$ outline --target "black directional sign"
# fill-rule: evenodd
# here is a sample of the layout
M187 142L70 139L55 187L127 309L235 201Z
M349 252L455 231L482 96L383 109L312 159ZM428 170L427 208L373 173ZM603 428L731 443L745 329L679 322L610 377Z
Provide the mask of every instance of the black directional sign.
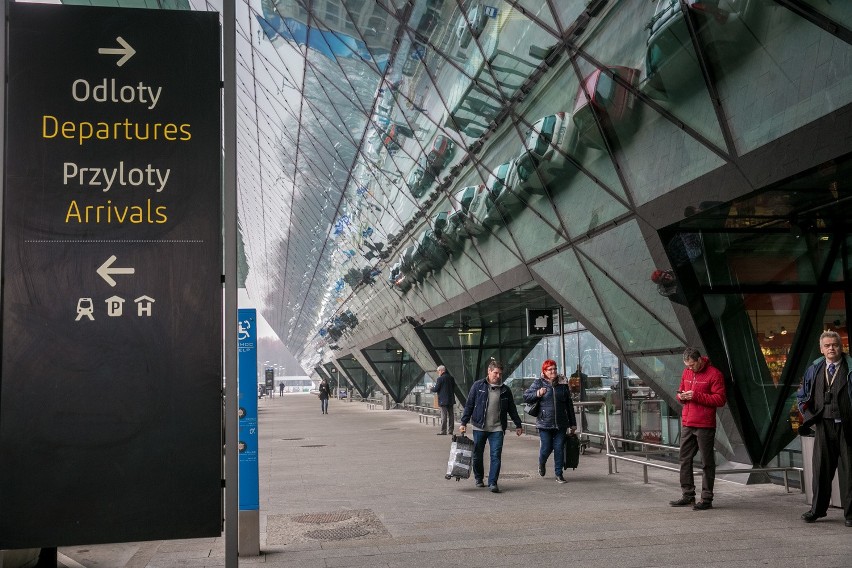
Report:
M2 362L0 378L0 549L209 536L221 532L221 301L220 119L219 26L217 13L37 5L12 2L9 6L7 112L3 212Z
M527 319L527 336L546 336L558 334L558 310L554 309L526 309Z

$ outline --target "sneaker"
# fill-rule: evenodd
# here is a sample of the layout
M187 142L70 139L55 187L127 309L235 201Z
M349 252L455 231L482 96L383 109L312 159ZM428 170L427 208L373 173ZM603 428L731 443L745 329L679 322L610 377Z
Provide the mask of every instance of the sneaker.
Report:
M568 483L567 482L564 478L563 475L559 474L561 475L556 475L555 480L560 484Z
M540 463L538 467L538 472L541 477L544 477L546 473L545 466L545 464L541 463Z
M475 485L475 487L481 488L485 487L485 486L482 480L476 480Z
M712 503L712 501L704 500L702 500L698 502L693 506L693 510L706 510L711 509L713 508Z
M499 488L496 483L494 484L489 486L490 491L493 493L499 493L501 492Z
M690 496L684 495L678 500L674 501L670 501L670 506L675 507L685 507L691 505L695 505L695 496Z

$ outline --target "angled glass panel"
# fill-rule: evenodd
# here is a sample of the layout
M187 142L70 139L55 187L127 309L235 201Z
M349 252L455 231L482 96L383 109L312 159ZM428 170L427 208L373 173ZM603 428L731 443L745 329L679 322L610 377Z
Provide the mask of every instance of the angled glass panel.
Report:
M736 39L707 52L711 64L719 70L717 81L718 92L732 131L737 152L743 154L848 104L852 99L852 46L781 6L759 2L739 2L740 8L731 11L725 26L728 31L736 33ZM834 3L847 13L849 3ZM830 3L820 2L823 8Z
M330 382L330 375L327 370L323 366L318 364L314 368L318 376L322 379L324 379L323 378Z
M569 249L551 257L539 263L530 266L530 270L555 290L570 306L572 315L589 323L595 333L604 337L615 343L615 337L600 305L591 288L574 251Z
M393 338L379 345L363 350L364 355L374 365L382 380L387 386L394 401L401 402L406 397L413 387L422 380L424 372Z
M654 100L662 107L719 148L725 148L724 139L705 84L687 27L684 12L679 0L661 0L655 3L620 2L606 17L606 27L583 47L593 57L603 65L608 66ZM615 131L624 119L616 97L622 96L607 79L595 74L593 68L584 68L590 110L578 97L577 104L582 112L581 121L593 122L584 117L592 110L610 119ZM690 3L686 3L700 24L710 18ZM633 112L654 113L650 107L644 107ZM652 123L657 119L653 116L638 120ZM619 41L607 41L613 34L618 34ZM584 128L591 130L591 125L584 124ZM620 136L629 133L624 129Z
M555 22L553 13L549 2L537 0L517 0L518 9L506 4L505 6L508 11L505 17L508 20L528 18L541 28L551 30L549 33L558 33L558 27Z
M683 359L680 354L670 355L640 356L630 355L626 357L629 364L640 376L648 378L652 383L658 395L674 399L684 368Z
M649 279L656 268L636 220L631 220L579 244L578 248L590 258L594 259L608 275L626 289L642 293L637 295L637 299L660 320L678 335L683 336L683 331L672 307L672 301L677 296L665 296L659 293L656 285Z
M573 111L575 94L580 91L580 81L569 58L564 54L555 66L545 74L530 100L525 103L522 122L519 127L524 135L524 146L518 151L528 148L536 160L536 172L540 175L526 184L530 187L529 191L534 193L542 186L546 186L549 194L554 197L571 190L575 184L586 184L584 177L594 177L601 188L626 201L626 195L612 161L606 152L582 144Z
M555 16L561 27L562 32L570 28L575 22L580 14L586 10L588 2L584 0L563 0L558 2L552 2L551 5L556 11ZM602 10L599 10L594 16L591 23L587 24L587 27L593 27L599 25Z
M577 60L584 79L573 106L573 116L579 139L578 144L591 152L606 152L608 148L615 152L627 184L637 205L642 204L664 193L724 164L724 160L704 145L639 99L631 89L625 88L626 83L633 89L639 88L641 68L628 66L622 63L608 63L605 72L582 59ZM622 3L621 7L635 3Z
M329 384L331 389L332 396L336 397L339 388L346 388L348 382L347 378L341 375L333 363L329 362L323 364L327 374L330 378Z
M348 376L357 390L363 398L369 398L373 396L375 392L375 382L369 374L353 356L344 357L336 360L338 364Z
M839 24L848 28L852 27L852 5L847 2L834 2L830 0L804 0L802 1L823 15L833 20Z
M806 284L816 282L817 276L822 270L831 244L831 237L827 235L796 233L792 231L783 230L776 232L732 233L681 233L669 242L667 251L675 264L683 260L701 268L695 272L702 284L713 285L762 284L771 283ZM705 259L702 251L708 252Z
M554 204L561 216L566 231L571 238L575 238L609 222L629 212L624 202L616 199L611 193L604 190L590 178L581 174L575 177L567 191L557 193L552 198Z
M619 344L625 353L658 349L680 348L684 342L635 299L613 281L606 273L593 263L591 259L584 257L581 262L606 314L608 315Z
M725 346L732 368L737 369L736 387L747 402L749 413L757 434L763 439L767 436L772 414L784 387L783 375L790 347L797 334L797 328L801 312L809 307L811 296L807 294L734 294L722 296L716 295L704 297L718 333ZM789 332L782 336L779 331L782 325Z
M545 196L535 196L526 203L522 204L522 208L513 218L509 228L522 256L528 261L568 241L561 227L552 202Z

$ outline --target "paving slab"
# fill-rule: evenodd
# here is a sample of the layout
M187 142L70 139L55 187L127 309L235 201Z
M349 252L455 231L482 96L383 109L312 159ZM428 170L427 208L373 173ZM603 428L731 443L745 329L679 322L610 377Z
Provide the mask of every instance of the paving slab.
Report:
M808 526L798 518L807 508L803 494L777 485L744 485L717 479L714 510L673 509L667 503L680 495L677 473L651 469L649 483L644 483L641 466L621 462L616 474L608 474L608 459L594 449L581 456L579 469L566 471L567 484L557 485L550 466L544 479L537 474L538 438L534 435L506 435L499 494L475 488L472 481L444 480L451 437L436 436L437 427L419 422L417 414L402 410L372 411L363 403L331 400L328 415L323 415L315 395L291 395L259 400L260 556L240 558L240 565L312 568L380 567L403 568L534 566L538 568L573 566L620 568L691 566L729 568L835 566L852 567L852 529L844 527L841 510L831 509L827 518ZM71 568L211 568L224 566L224 537L66 547L59 549Z

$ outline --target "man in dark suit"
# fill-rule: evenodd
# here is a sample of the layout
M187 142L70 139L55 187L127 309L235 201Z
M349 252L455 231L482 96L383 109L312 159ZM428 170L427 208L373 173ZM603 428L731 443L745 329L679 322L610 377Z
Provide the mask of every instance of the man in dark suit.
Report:
M454 411L453 407L455 402L455 380L447 371L445 365L439 365L436 370L439 375L434 386L432 387L431 392L438 394L438 401L441 411L441 429L438 435L444 435L451 434L454 429Z
M837 332L827 331L821 334L819 341L822 355L805 372L802 385L797 394L798 405L804 419L799 429L800 434L807 435L812 425L815 432L813 460L813 499L811 509L801 516L806 523L812 523L825 516L831 499L832 480L837 469L846 527L852 527L852 428L852 388L850 374L852 359L843 353L841 339Z

